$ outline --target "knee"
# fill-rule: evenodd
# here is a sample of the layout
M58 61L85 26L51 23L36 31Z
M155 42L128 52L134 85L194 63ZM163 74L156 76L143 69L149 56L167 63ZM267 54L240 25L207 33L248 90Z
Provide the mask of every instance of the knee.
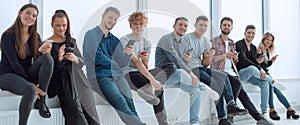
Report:
M191 97L192 96L200 97L201 93L200 89L196 87L195 88L194 87L190 93Z
M39 57L42 58L43 62L49 66L49 67L54 65L54 61L51 55L49 54L44 54Z
M32 84L27 85L24 89L24 95L26 96L35 97L36 93L36 87Z
M166 63L162 68L166 73L168 77L173 73L176 71L177 67L174 63Z

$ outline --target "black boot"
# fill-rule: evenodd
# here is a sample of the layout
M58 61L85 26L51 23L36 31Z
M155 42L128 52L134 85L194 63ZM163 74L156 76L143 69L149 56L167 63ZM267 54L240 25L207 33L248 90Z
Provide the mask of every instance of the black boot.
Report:
M280 120L280 116L278 115L276 111L272 111L274 112L269 112L269 117L273 120Z
M46 104L45 100L45 96L40 96L40 99L37 99L34 105L34 108L38 108L39 109L39 113L41 117L46 118L50 118L51 116L51 114Z
M287 111L287 119L290 119L291 116L293 119L298 119L299 117L299 115L293 110L289 111Z

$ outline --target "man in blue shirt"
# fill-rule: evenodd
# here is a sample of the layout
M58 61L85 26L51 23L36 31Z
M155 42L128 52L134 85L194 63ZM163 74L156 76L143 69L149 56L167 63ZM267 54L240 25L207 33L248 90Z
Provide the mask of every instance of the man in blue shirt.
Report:
M102 15L102 19L100 25L90 30L85 34L83 48L83 54L86 65L87 75L90 80L95 88L95 83L99 84L100 91L96 91L101 93L110 104L115 108L121 119L125 124L134 125L142 125L144 124L138 116L133 102L131 91L129 85L123 75L121 68L129 64L134 49L133 45L128 46L123 49L119 39L110 32L116 23L120 15L119 9L112 7L107 7Z

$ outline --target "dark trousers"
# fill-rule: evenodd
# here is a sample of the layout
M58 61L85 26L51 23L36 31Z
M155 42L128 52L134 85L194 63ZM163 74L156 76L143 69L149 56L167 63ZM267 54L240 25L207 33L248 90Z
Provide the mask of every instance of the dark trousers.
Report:
M65 84L61 85L61 89L58 93L57 95L59 99L61 108L65 119L65 125L88 125L88 123L85 117L83 109L79 101L75 87L71 82L65 82L63 83Z
M224 98L225 99L227 103L227 104L232 101L233 103L234 97L235 94L236 96L239 91L241 84L234 84L230 83L230 81L226 73L221 72L221 71L209 68L203 67L197 67L192 69L192 72L198 77L200 81L209 86L214 90L218 92L220 96L220 98L216 105L217 112L218 114L218 118L225 118L226 114L226 112L224 108ZM234 87L235 89L235 90L233 89Z
M27 80L15 73L7 73L0 76L0 87L1 89L9 91L15 94L20 95L22 96L19 108L19 125L26 125L32 108L33 107L33 103L36 97L36 92L35 87L32 82L31 82ZM53 60L51 56L49 55L40 55L29 68L27 71L28 76L33 80L34 84L38 84L40 89L46 92L53 71Z
M258 112L256 108L250 99L246 92L242 86L240 86L240 90L238 90L235 86L234 88L235 84L241 84L240 80L238 79L239 78L228 74L227 74L229 78L230 82L232 86L233 91L235 100L236 100L237 96L238 97L242 104L248 111L251 116L256 120L258 121L258 120L262 119L262 115Z
M125 77L127 80L129 84L131 89L137 91L137 89L138 89L147 84L150 84L150 81L145 77L138 71L132 71L134 72L129 72L129 73L125 75ZM172 63L168 63L170 64L167 64L161 68L155 68L149 71L156 79L162 83L164 83L167 79L176 69L175 67L177 67ZM164 104L164 97L163 93L164 93L163 89L159 91L155 91L156 96L160 99L160 103L157 105L153 105L153 108L156 115L157 121L158 119L159 124L165 124L167 123L167 119L166 112Z

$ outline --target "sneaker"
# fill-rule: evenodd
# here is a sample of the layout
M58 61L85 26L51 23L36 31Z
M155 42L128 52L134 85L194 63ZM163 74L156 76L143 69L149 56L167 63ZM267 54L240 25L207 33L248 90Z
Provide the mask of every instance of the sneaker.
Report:
M229 123L227 119L221 119L220 121L219 119L219 124L217 125L232 125L230 122Z
M263 117L264 118L261 118L258 122L257 120L257 125L274 125L272 121L267 119Z
M204 91L206 91L210 99L213 99L211 100L215 101L219 100L220 97L218 93L210 88L209 86L205 85L205 87Z
M193 123L190 125L200 125L199 122L195 122L197 123Z
M138 95L149 103L149 104L154 105L158 105L160 103L160 99L156 96L155 95L153 87L151 84L147 84L137 90Z
M248 110L246 109L241 109L234 103L235 104L228 105L227 108L227 115L230 116L240 115L244 115L248 113Z

